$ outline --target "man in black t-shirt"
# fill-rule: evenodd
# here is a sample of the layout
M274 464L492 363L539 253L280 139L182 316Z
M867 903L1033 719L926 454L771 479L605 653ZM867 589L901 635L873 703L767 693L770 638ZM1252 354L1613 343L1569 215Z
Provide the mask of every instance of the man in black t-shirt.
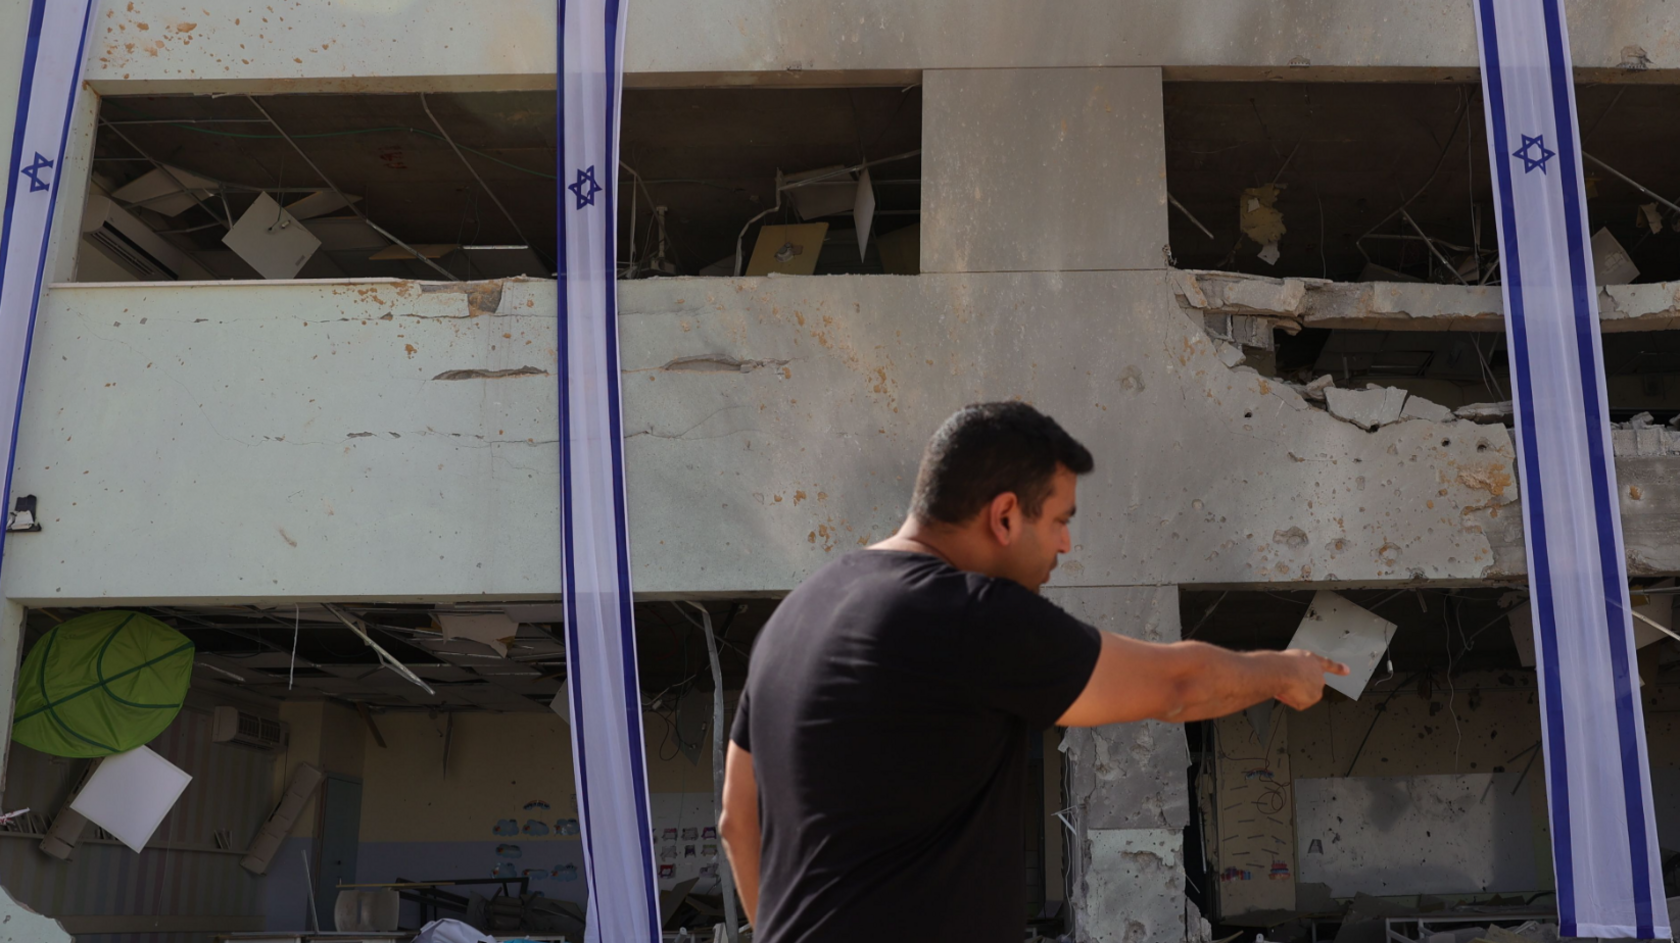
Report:
M1093 468L1091 454L1049 418L1022 403L988 403L964 408L941 426L924 452L908 519L895 536L826 565L783 600L755 643L727 754L721 833L757 943L962 940L966 943L1015 943L1023 933L1026 903L1020 873L1028 738L1053 725L1086 727L1151 718L1182 722L1221 716L1273 697L1301 710L1320 700L1325 672L1346 674L1346 667L1303 651L1236 653L1198 642L1153 644L1095 630L1038 595L1061 553L1070 552L1077 477Z

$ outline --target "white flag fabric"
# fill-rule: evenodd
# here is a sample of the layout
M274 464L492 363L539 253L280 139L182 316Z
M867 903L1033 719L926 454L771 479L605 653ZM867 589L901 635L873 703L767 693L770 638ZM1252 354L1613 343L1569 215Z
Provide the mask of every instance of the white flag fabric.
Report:
M1560 0L1475 0L1490 158L1495 193L1532 608L1540 681L1543 735L1560 932L1568 937L1668 938L1669 928L1657 848L1613 458L1568 36Z
M559 0L560 54L558 189L562 516L566 632L573 754L589 899L586 941L659 941L660 927L633 620L625 500L616 319L616 193L623 38L626 8L621 0Z
M6 445L5 491L0 500L10 501L12 471L16 464L17 429L34 321L40 294L69 128L81 82L85 51L97 0L32 0L30 12L0 227L0 438ZM0 527L0 551L5 533Z

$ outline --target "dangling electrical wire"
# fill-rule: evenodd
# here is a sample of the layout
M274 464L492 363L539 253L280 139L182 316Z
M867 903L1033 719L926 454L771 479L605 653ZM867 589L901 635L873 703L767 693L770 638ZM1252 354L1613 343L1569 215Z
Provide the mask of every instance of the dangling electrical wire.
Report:
M298 606L294 603L294 637L288 671L288 691L292 690L295 671L296 656L300 631L300 612Z
M725 750L723 680L717 643L709 611L697 602L684 601L700 613L698 624L705 636L714 686L713 709L713 739L712 754L715 803L721 820L725 769ZM732 870L726 867L719 869L725 914L724 926L729 943L739 943L737 916L735 912L735 895ZM695 619L679 608L680 612L693 624Z

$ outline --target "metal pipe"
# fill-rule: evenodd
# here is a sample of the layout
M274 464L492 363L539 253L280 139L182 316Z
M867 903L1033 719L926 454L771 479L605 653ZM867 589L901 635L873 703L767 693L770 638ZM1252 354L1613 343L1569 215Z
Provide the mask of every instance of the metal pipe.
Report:
M738 234L735 255L734 277L740 278L743 270L743 256L742 249L744 237L753 224L765 217L781 209L780 200L784 189L778 182L775 205L771 208L763 211L752 218L746 223Z
M715 802L720 821L723 809L723 790L725 773L726 737L724 730L724 704L723 681L717 644L709 612L698 603L689 600L687 604L698 610L707 646L711 672L714 683L712 757ZM735 909L735 893L732 869L725 861L719 869L725 920L725 934L729 943L739 943L738 919Z
M842 168L814 177L806 178L787 184L778 183L778 190L788 190L827 181L843 175L852 173L882 164L897 161L920 155L923 151L919 148L914 150L895 155Z
M1668 200L1592 155L1583 152L1583 157L1660 203L1675 211L1680 213L1680 206Z
M243 118L211 118L207 119L179 118L170 119L136 119L104 122L113 125L173 125L188 124L186 125L229 123L265 123L263 119Z
M101 117L100 122L103 126L108 127L120 138L144 158L167 176L209 214L231 229L233 224L231 217L223 220L183 181L168 167L154 158L110 122Z
M421 688L431 695L435 695L435 691L408 668L372 639L366 631L357 625L343 612L332 604L325 604L325 608L338 618L376 652L383 662L398 674Z
M419 96L424 110L436 128L474 178L508 221L518 236L528 247L532 244L510 212L467 159L459 147L429 107L426 94L422 92ZM544 257L544 263L555 268L553 261Z
M1210 239L1215 239L1214 234L1178 200L1168 192L1167 198L1172 206L1177 209Z
M372 222L362 210L343 193L296 142L253 97L247 94L245 98L304 160L309 166L362 222L414 257L452 281L463 281L460 277L453 274L400 239Z
M1468 285L1468 283L1457 270L1436 247L1434 241L1427 236L1406 210L1399 210L1400 215L1423 239L1436 259L1441 262L1461 285Z

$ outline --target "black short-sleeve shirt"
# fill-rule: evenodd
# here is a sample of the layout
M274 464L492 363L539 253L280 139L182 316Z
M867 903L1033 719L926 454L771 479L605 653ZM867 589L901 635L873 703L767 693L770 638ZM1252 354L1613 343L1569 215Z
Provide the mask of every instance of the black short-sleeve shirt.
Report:
M1100 647L1099 632L1013 581L963 572L928 554L866 550L852 552L821 569L782 602L754 644L747 684L737 710L731 739L752 754L763 831L757 939L761 943L875 940L955 940L1016 943L1026 921L1022 855L1028 739L1054 723L1079 695L1094 669Z

